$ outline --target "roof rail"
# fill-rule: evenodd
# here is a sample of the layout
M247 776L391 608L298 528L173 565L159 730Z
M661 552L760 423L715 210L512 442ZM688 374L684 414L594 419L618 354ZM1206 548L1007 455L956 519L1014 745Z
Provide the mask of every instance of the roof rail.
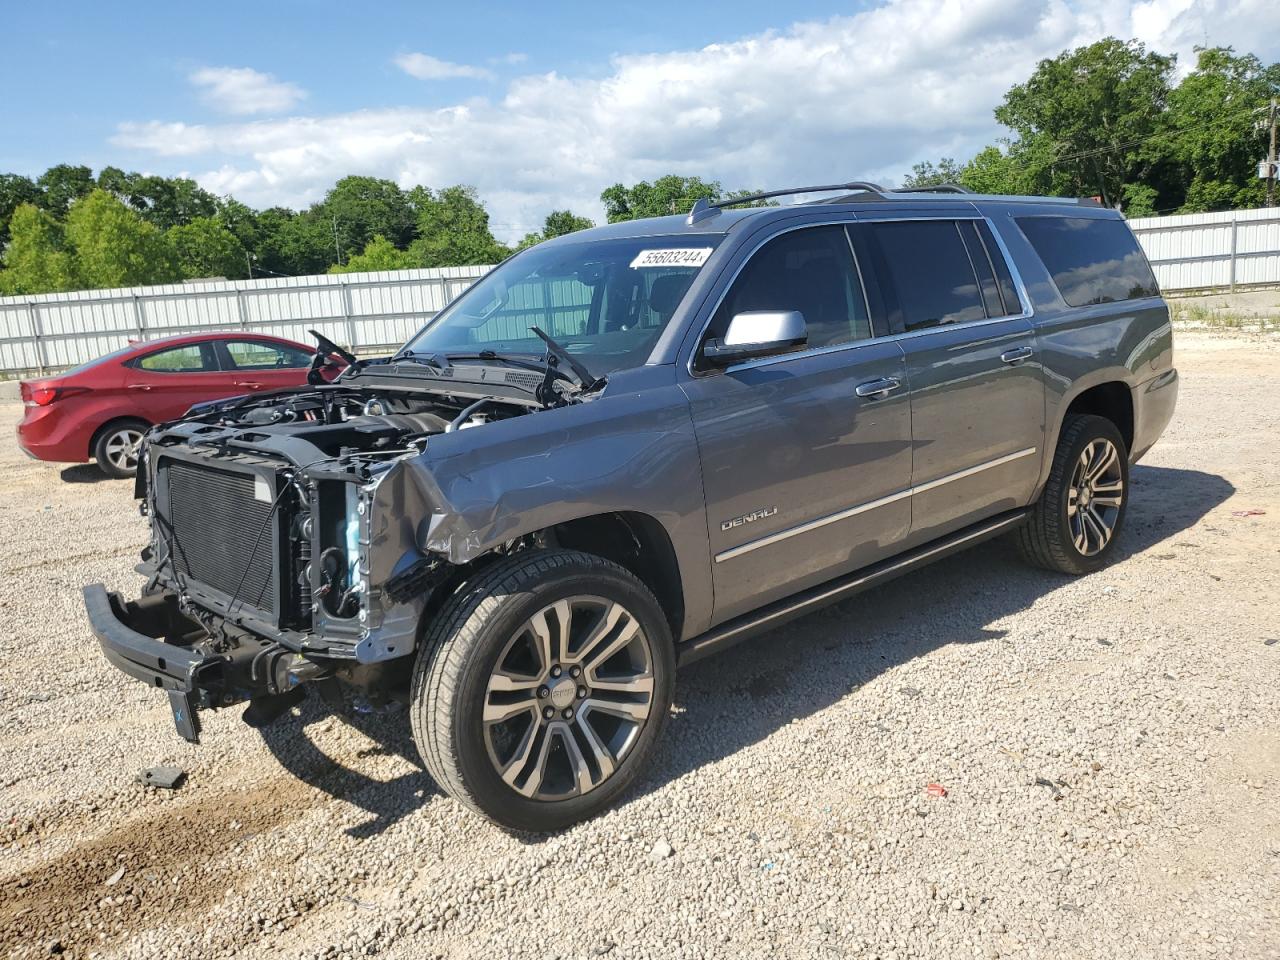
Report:
M947 183L934 185L897 188L892 192L899 193L943 193L966 194L973 194L973 191L963 186L956 184Z
M849 190L866 191L886 200L886 188L868 181L852 181L844 184L807 186L767 191L749 195L712 201L701 198L696 200L687 218L687 223L691 225L718 215L720 209L724 207L782 196L809 193Z

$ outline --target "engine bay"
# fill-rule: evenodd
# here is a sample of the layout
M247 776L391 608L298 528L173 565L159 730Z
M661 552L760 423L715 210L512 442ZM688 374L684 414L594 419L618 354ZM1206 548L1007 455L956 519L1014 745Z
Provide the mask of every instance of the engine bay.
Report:
M471 428L531 412L529 405L489 397L478 400L407 392L358 390L338 387L320 387L281 396L247 398L216 405L206 411L192 411L182 422L202 424L192 430L192 440L235 432L236 446L251 445L258 439L293 437L308 443L324 456L333 458L358 454L414 452L412 445L431 436Z

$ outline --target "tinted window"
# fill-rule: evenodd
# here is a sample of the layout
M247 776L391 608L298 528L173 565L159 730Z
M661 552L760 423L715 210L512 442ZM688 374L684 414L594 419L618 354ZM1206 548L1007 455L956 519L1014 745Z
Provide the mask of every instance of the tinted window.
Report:
M224 345L234 369L245 370L260 370L305 367L310 365L312 355L301 350L261 341L249 341L226 341Z
M748 311L799 311L805 318L809 348L820 347L869 338L871 333L866 302L844 229L838 225L792 231L770 241L754 254L738 276L712 321L709 332L712 337L723 337L733 316Z
M997 284L992 261L977 231L976 220L957 223L969 255L970 261L978 280L987 315L991 317L1003 316L1007 313Z
M217 368L212 364L207 362L207 355L201 344L193 344L160 351L140 357L135 364L142 369L154 372L198 372Z
M985 221L974 221L977 230L982 239L995 273L1006 313L1012 315L1021 314L1024 308L1015 289L1008 265L1002 252Z
M1128 227L1123 221L1066 217L1017 217L1018 224L1050 272L1064 300L1073 307L1160 295L1150 266Z
M945 220L874 223L870 225L883 255L890 285L896 293L904 328L909 331L945 324L985 319L987 315L970 257L956 222Z

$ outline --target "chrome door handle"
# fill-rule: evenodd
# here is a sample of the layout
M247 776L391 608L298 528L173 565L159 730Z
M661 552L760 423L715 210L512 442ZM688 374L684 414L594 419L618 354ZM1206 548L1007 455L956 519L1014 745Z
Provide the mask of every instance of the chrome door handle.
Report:
M260 389L263 385L258 382L235 381L235 386L243 387L252 390Z
M856 395L861 398L882 398L901 386L901 381L896 378L889 377L869 381L858 385L855 389Z
M153 386L146 384L129 384L127 389L142 391L150 391Z
M1031 347L1023 347L1012 349L1001 354L1000 358L1002 362L1010 364L1018 363L1031 357L1034 351Z

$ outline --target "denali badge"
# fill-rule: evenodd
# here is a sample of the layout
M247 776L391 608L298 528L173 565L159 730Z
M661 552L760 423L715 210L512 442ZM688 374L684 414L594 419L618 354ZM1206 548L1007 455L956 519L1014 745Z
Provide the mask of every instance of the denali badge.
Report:
M747 514L727 520L722 522L721 527L722 531L727 531L733 528L775 515L778 511L778 507L774 506L769 508L761 508Z

